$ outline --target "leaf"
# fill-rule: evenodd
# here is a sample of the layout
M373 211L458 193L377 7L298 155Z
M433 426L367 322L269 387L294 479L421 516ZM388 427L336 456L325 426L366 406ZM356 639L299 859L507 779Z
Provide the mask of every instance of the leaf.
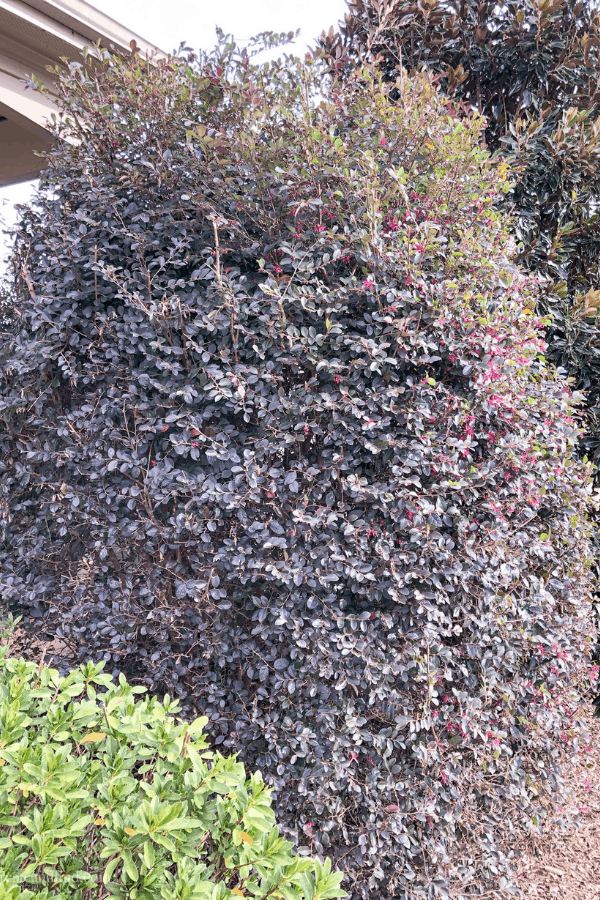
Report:
M103 884L106 885L108 884L120 860L120 856L114 856L107 864L105 870L103 874Z
M241 897L244 897L245 895L242 891L236 888L232 888L234 889L231 889L231 893Z
M101 741L108 736L103 732L92 732L82 738L80 742L81 744L88 743L96 743Z
M134 829L128 827L124 829L125 834L129 835L130 836L134 836L138 834L138 832Z
M167 820L161 827L162 830L177 830L197 828L199 824L198 820L190 817L181 817L179 818L175 818L170 821Z
M240 836L242 841L248 845L252 845L254 842L254 840L250 834L249 834L245 831L240 831Z
M154 848L151 841L146 840L143 845L143 849L144 861L148 869L152 869L155 865L156 857Z
M106 820L104 818L98 817L100 818L95 819L94 824L98 826L104 825Z
M137 883L139 875L138 870L134 862L130 850L124 850L122 854L122 858L125 871L130 879Z

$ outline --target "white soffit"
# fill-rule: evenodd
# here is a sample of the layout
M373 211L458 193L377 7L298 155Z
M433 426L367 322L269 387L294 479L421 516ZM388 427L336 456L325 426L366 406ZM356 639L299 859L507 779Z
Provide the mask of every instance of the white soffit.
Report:
M80 61L82 49L98 42L104 47L129 51L134 40L142 57L165 58L166 54L137 35L82 0L0 0L0 186L37 178L42 162L34 152L46 149L52 144L52 137L46 126L55 108L53 101L23 84L34 75L52 92L53 79L45 66L56 66L63 57Z

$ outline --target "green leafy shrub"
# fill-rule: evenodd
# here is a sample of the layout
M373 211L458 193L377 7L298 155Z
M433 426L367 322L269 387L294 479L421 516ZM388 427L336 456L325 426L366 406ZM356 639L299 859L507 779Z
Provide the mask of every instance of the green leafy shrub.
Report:
M331 873L330 864L291 854L292 845L279 836L268 792L258 771L247 779L242 763L209 751L203 733L206 717L187 724L177 719L177 702L135 698L144 688L129 686L122 675L118 684L102 672L103 665L86 664L62 679L57 670L9 658L4 647L0 653L0 900L92 900L227 900L242 897L287 900L311 900L340 897L341 874Z
M2 599L85 658L105 658L112 667L209 715L215 745L233 748L273 786L278 821L289 837L342 866L355 896L399 898L490 890L510 867L502 842L542 818L560 775L560 756L578 743L578 700L586 679L590 628L586 470L572 456L579 436L569 384L545 365L544 322L533 313L536 284L514 267L506 220L494 207L507 182L481 145L482 120L449 107L428 76L402 82L397 101L368 69L346 84L329 78L323 62L288 60L258 68L229 44L198 63L184 55L151 71L140 59L106 59L91 78L74 66L63 79L64 133L78 137L53 149L37 205L23 219L15 251L18 322L3 342L0 450Z

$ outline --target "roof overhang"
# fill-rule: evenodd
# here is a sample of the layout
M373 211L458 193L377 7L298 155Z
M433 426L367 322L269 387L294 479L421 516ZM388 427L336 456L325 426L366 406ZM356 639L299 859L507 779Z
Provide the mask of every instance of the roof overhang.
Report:
M98 43L104 48L129 51L134 40L143 57L164 58L167 54L82 0L0 0L0 186L29 180L39 175L42 161L35 153L50 148L53 140L48 124L56 108L52 98L26 87L33 74L52 94L53 78L45 67L58 65L62 58L81 61L81 51Z

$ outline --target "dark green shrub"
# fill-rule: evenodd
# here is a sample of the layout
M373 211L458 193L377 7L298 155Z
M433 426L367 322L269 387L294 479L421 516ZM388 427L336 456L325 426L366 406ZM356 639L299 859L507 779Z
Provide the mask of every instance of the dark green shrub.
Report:
M311 900L340 897L340 874L332 873L330 864L291 854L291 844L279 837L268 792L258 772L247 779L242 763L209 751L203 733L206 717L187 724L174 717L180 709L176 701L135 698L144 688L129 686L122 675L118 685L91 662L62 678L57 670L6 657L6 647L0 650L0 900L165 900L232 900L239 896L285 900Z
M62 81L63 106L80 145L62 144L51 153L37 206L24 217L14 252L20 322L4 343L0 433L3 599L86 658L97 658L207 714L216 744L234 748L274 786L278 819L287 832L343 867L355 896L399 898L489 890L508 867L500 840L540 819L557 782L561 754L578 742L578 694L585 678L590 624L587 572L587 473L571 456L578 436L569 386L544 364L543 323L532 314L536 285L514 268L504 218L493 208L507 181L480 146L482 120L447 107L427 77L401 83L397 102L367 69L350 84L331 81L320 62L287 61L256 69L230 45L199 65L183 57L150 71L140 59L107 60L91 80L75 67Z

